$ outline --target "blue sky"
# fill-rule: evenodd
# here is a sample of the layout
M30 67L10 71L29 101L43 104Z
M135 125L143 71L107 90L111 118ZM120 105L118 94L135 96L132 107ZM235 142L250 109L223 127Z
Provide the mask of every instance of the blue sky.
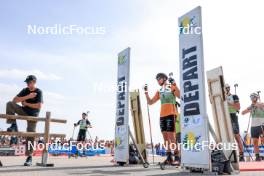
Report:
M0 6L0 112L5 113L5 103L18 93L24 86L25 75L34 73L39 77L38 86L44 93L44 106L41 113L42 117L48 109L54 117L66 117L68 121L67 125L53 125L53 132L65 132L69 137L72 133L73 125L80 117L81 112L91 110L91 120L95 127L91 131L92 135L97 135L101 138L112 139L114 134L115 106L116 94L108 88L116 83L117 71L117 53L126 48L131 46L131 89L141 89L146 82L150 85L150 94L154 94L158 87L154 78L157 72L174 72L177 81L178 79L178 48L177 23L178 17L197 6L202 5L205 65L206 70L222 65L224 69L226 79L230 84L239 83L239 94L243 108L249 105L248 95L253 91L264 89L259 73L262 67L259 63L263 57L262 48L264 35L261 31L253 32L252 24L257 24L258 29L264 29L264 24L260 23L262 8L261 3L248 1L215 1L153 0L115 0L57 1L48 0L44 1L36 1L2 0ZM104 26L106 30L105 35L54 35L27 35L27 28L28 24L35 25L51 26L55 24L89 26ZM161 141L161 136L159 128L159 103L150 107L152 121L154 141ZM142 101L146 138L149 139L145 97L141 96ZM247 126L247 118L239 118L242 126ZM104 91L95 90L95 85L103 84ZM0 120L0 128L7 128L4 120ZM25 129L25 122L19 122L21 131ZM210 105L208 104L208 113L210 118ZM40 124L38 131L42 129Z
M118 0L116 1L47 1L43 2L31 1L2 1L0 8L1 34L0 32L1 63L0 67L2 75L1 77L2 93L7 95L1 99L1 111L5 112L5 102L13 98L24 85L23 81L26 74L36 74L39 78L38 87L42 89L44 93L44 107L41 114L43 116L46 110L50 110L57 117L67 117L69 123L65 126L71 131L73 122L79 119L82 111L91 110L91 116L97 116L96 120L91 119L94 124L96 132L106 123L108 130L94 133L103 137L112 138L114 131L114 120L115 96L114 92L102 92L96 93L94 86L98 84L104 84L103 89L107 89L106 86L112 86L116 81L116 57L118 52L128 46L117 43L119 36L118 32L123 28L129 28L134 26L141 21L140 17L144 11L144 7L140 6L138 2L126 2ZM69 35L56 36L48 35L27 35L27 25L53 26L54 24L88 26L103 26L106 30L105 35ZM54 131L62 131L71 134L71 132L63 130L66 129L55 125ZM21 130L23 130L25 123L21 122ZM1 128L6 128L6 124L1 124Z

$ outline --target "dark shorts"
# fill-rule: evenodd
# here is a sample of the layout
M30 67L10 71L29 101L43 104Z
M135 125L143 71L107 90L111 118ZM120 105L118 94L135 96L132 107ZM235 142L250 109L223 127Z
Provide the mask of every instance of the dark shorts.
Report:
M251 127L251 137L254 138L259 138L262 134L263 136L264 131L262 130L264 130L264 126L257 126L255 127Z
M161 117L160 120L160 128L162 132L175 132L175 115L168 115L170 116Z
M80 129L78 135L77 141L85 141L86 137L86 130L84 130Z
M239 130L240 132L239 128L238 117L235 113L230 113L231 122L234 135L235 134L239 134Z

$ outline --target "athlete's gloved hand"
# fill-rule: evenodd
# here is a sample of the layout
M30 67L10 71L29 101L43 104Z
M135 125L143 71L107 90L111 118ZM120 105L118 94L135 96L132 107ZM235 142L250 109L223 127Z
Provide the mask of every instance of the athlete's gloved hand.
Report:
M175 81L171 76L168 80L170 84L174 84L175 82Z
M91 125L87 125L87 128L92 128L92 126Z
M147 92L148 92L148 85L146 83L144 86L144 91Z

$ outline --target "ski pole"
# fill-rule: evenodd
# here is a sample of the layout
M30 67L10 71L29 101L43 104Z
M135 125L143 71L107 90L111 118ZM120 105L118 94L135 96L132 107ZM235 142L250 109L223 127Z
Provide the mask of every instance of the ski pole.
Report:
M73 140L75 129L76 128L75 125L72 133L72 138L71 139Z
M250 123L251 118L252 114L250 112L249 121L248 119L248 124L246 133L248 134Z
M264 127L263 129L264 125L264 122L261 126L262 134L260 137L261 137L261 144L264 145L263 143L264 139Z
M154 149L152 137L152 132L151 123L149 110L149 106L147 103L147 109L148 117L150 132L150 137L151 141L152 153L153 165L154 163Z
M237 90L238 84L236 84L238 83L234 84L235 92L235 96L237 94Z
M92 138L90 133L88 129L87 128L87 132L89 136L91 141L92 141Z
M250 113L249 120L248 119L248 124L247 128L246 135L248 135L249 127L250 127L250 123L252 115L252 113ZM246 151L247 151L252 161L253 161L253 159L251 155L246 146L244 147L246 147ZM242 139L242 141L245 146L245 143ZM240 137L242 138L241 135Z
M153 165L154 163L154 149L152 137L152 134L151 121L150 119L149 106L147 101L147 107L148 119L149 123L150 135L151 145L152 149L152 153ZM148 92L148 86L149 85L145 84L144 88L143 88L145 92Z
M259 101L261 102L261 100L260 95L261 91L257 91Z
M246 149L246 150L249 155L250 158L253 162L253 158L249 150L248 149L248 148L245 142L242 138L240 134L239 135L243 144ZM246 135L247 135L247 134L246 133Z

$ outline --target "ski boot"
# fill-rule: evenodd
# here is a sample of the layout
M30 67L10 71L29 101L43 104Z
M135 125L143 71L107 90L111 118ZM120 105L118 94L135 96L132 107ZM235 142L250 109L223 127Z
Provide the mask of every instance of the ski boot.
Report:
M256 159L255 160L256 162L260 162L261 160L261 156L260 158L259 154L256 154Z
M32 164L32 156L28 156L24 164L24 166L31 166Z
M239 162L245 162L244 156L243 153L240 153L239 156Z
M178 167L181 165L181 159L179 155L175 155L174 157L174 161L171 165Z
M9 128L7 128L7 131L10 132L18 132L18 128L16 122L13 122ZM13 144L17 144L18 138L14 136L11 136L10 143L11 147Z
M9 128L7 128L7 131L10 132L18 132L18 128L16 122L13 122Z
M161 170L165 170L165 166L168 165L172 165L173 161L173 154L172 156L171 152L167 152L166 156L167 154L167 157L164 161L159 163L160 167Z

